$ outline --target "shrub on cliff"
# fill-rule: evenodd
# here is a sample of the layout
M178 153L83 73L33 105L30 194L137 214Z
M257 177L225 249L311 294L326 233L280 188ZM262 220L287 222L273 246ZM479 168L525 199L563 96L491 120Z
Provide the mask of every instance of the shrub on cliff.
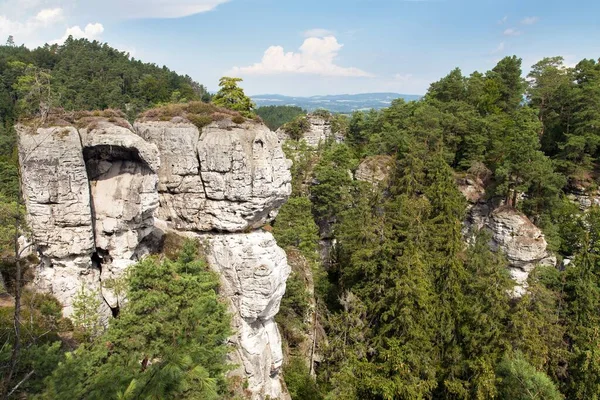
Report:
M214 97L212 101L214 105L236 111L240 112L244 116L250 118L255 117L253 111L255 106L251 99L245 95L243 89L238 86L237 83L243 80L240 78L222 77L219 82L220 89Z
M46 399L128 399L141 398L184 399L189 398L218 399L225 388L224 372L227 368L225 360L227 349L225 341L229 333L229 319L225 305L217 299L218 277L207 269L206 263L198 258L197 243L191 240L186 242L176 261L151 257L133 266L129 280L128 303L121 311L118 318L113 319L106 333L91 344L83 346L67 356L46 382L47 387L41 398Z

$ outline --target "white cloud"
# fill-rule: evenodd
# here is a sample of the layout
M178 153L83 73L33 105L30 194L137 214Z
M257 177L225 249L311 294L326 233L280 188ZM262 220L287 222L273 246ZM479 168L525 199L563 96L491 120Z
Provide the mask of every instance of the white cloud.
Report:
M35 15L35 20L42 24L46 26L60 21L63 19L63 10L60 8L54 8L50 9L44 9L38 12L36 16Z
M535 16L530 16L532 17L527 17L522 20L521 21L522 24L527 25L532 25L538 22L539 21L539 17Z
M319 37L334 36L333 32L329 30L321 28L313 28L315 29L311 29L304 32L304 37L310 38L311 37Z
M505 47L505 42L501 42L492 52L492 54L499 53L503 51L504 51Z
M360 69L353 67L344 67L336 65L334 61L343 45L338 43L337 39L333 36L327 36L322 38L314 37L306 38L298 52L285 52L282 46L271 46L265 51L261 61L250 66L242 67L235 67L230 71L234 75L249 75L253 74L260 75L289 73L294 74L309 74L327 76L358 77L372 77L373 75Z
M88 23L82 31L81 26L77 25L67 28L65 34L59 39L52 42L53 43L63 43L70 35L75 39L86 38L92 40L98 39L104 31L104 26L100 23Z
M8 17L8 16L0 13L0 40L11 35L15 37L17 44L24 43L30 45L40 33L40 31L51 28L63 20L63 10L60 8L53 8L49 9L42 9L34 15L27 17L23 20Z
M231 0L178 0L174 1L168 0L130 0L126 1L120 0L86 0L85 2L81 2L77 5L76 10L77 14L88 17L101 17L105 19L125 19L148 18L178 18L213 10L220 5L226 3ZM114 10L118 10L117 14Z
M522 32L514 28L508 28L502 33L506 36L517 36L521 35Z

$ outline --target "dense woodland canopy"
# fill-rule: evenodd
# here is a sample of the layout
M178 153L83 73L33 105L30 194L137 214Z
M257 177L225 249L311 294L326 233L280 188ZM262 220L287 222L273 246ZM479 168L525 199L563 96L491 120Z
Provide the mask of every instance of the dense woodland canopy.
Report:
M297 260L299 251L314 273L316 314L310 314L311 302L307 300L305 263L292 262L293 272L280 319L290 357L285 377L294 399L600 399L599 341L600 267L597 238L600 231L600 211L595 207L584 213L566 197L571 190L596 191L600 108L600 63L584 59L573 68L567 68L560 57L545 59L534 65L526 80L522 76L521 59L509 56L485 73L475 72L466 77L458 68L431 86L424 98L417 102L394 101L390 107L380 111L356 112L342 125L346 140L341 144L333 142L312 150L299 141L286 144L287 155L293 159L293 197L282 209L273 227L276 238ZM572 260L567 268L538 267L529 277L527 294L518 299L510 297L512 285L503 255L491 252L485 232L467 247L461 231L467 203L454 182L461 176L479 177L487 182L486 197L503 199L506 206L518 208L543 229L551 249L560 257ZM347 171L354 171L361 159L373 156L390 156L394 163L389 179L377 187L353 180ZM318 348L321 354L312 377L305 356L302 332L323 331ZM319 239L337 243L330 260L323 264L315 254ZM306 315L314 315L316 324L306 324Z
M285 341L285 381L293 399L600 399L600 210L594 207L584 213L566 197L571 190L596 190L600 135L600 63L587 59L568 69L559 56L536 63L525 80L519 57L503 58L492 70L464 75L458 68L431 85L425 97L417 102L394 101L388 109L332 117L336 131L346 139L310 149L302 139L302 132L283 146L292 161L293 193L273 224L273 233L286 252L293 269L278 319ZM60 317L60 307L52 297L23 294L21 350L16 365L11 358L15 342L12 307L0 308L3 393L45 399L80 398L234 398L226 374L224 339L229 335L229 319L218 297L218 279L206 269L197 245L188 241L172 247L181 249L138 263L123 283L131 300L105 332L99 329L93 296L81 292L72 321ZM69 39L62 46L47 46L34 50L11 46L0 46L0 246L3 272L9 291L15 288L11 241L21 215L13 124L24 113L45 113L52 106L69 110L119 108L132 118L144 108L161 103L211 99L204 87L167 69L139 62L101 43ZM567 268L539 267L530 275L526 295L513 299L504 255L491 251L483 231L467 246L461 232L467 203L455 184L457 176L475 176L487 181L486 196L504 199L506 205L520 210L542 229L555 255L572 260ZM377 186L351 179L361 159L384 155L393 161L389 179ZM251 114L253 107L234 82L223 81L216 102ZM274 129L286 123L302 124L301 109L273 107L255 110ZM319 257L319 240L337 243L329 257ZM145 318L149 304L161 304L160 318ZM162 360L140 369L140 359ZM313 342L317 350L307 355L306 340ZM152 333L165 331L174 342Z

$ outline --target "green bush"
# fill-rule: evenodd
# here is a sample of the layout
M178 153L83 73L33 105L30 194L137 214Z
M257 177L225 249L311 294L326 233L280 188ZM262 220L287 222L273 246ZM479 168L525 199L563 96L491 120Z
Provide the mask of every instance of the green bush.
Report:
M310 376L309 370L304 361L301 357L292 357L288 364L284 366L283 372L286 385L291 396L292 400L316 400L323 399L323 395L320 393L319 388L314 378Z
M521 353L518 353L512 357L505 356L503 360L498 365L497 370L497 374L500 379L498 387L499 394L499 398L503 400L563 400L564 396L559 392L556 386L548 376L542 372L538 371L531 365L527 362Z

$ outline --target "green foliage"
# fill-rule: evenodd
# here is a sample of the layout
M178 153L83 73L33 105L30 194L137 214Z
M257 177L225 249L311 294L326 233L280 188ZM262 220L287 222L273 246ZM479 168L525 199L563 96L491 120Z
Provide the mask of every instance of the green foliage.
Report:
M298 357L293 357L285 367L283 372L285 377L286 385L292 399L295 400L319 400L323 398L319 390L313 377L310 376L309 370L304 361Z
M79 340L88 342L91 341L100 334L102 329L101 318L99 311L101 303L101 297L100 293L89 290L82 285L73 300L73 313L71 318Z
M238 86L238 82L242 82L242 78L221 77L219 81L220 90L217 93L212 99L212 103L217 106L222 107L239 112L246 117L251 118L255 115L254 110L255 106L251 99L245 95L243 89Z
M112 320L106 332L91 343L83 346L68 354L66 358L46 381L46 389L40 398L47 399L81 398L94 399L150 398L173 399L217 399L225 388L224 380L226 348L225 340L229 334L229 320L225 305L217 299L218 277L207 269L205 262L198 259L198 245L192 241L187 241L177 261L150 257L132 267L129 279L128 302L122 309L118 318Z
M293 120L285 124L284 124L282 128L287 135L292 139L298 141L302 139L304 135L310 128L310 123L308 120L306 115L299 115Z
M293 121L297 117L301 115L305 115L306 111L299 107L295 106L263 106L257 108L255 112L273 132L283 125Z
M351 173L356 167L358 163L356 159L352 156L350 149L344 144L332 144L324 153L314 169L314 178L316 182L311 189L311 193L313 205L313 212L318 222L335 219L336 215L346 208L350 200L350 189L353 185L353 179Z
M499 390L499 398L505 400L535 400L539 399L548 400L560 400L564 398L550 378L542 372L537 371L533 366L529 364L522 354L518 353L512 358L506 357L498 364L497 373L500 379Z
M51 374L63 357L64 349L59 339L59 334L70 328L69 324L61 316L62 308L57 300L50 295L36 293L27 290L23 292L21 304L21 349L17 366L11 381L7 384L12 390L20 381L24 380L15 393L15 397L40 393L44 388L44 378ZM4 345L0 349L0 365L7 366L11 356L15 333L13 320L14 312L14 307L3 306L0 310L0 339Z
M318 240L318 228L312 217L311 210L311 201L306 197L292 197L288 201L281 209L278 215L274 228L273 233L279 245L285 248L289 246L298 248L307 257L314 258L317 250Z

